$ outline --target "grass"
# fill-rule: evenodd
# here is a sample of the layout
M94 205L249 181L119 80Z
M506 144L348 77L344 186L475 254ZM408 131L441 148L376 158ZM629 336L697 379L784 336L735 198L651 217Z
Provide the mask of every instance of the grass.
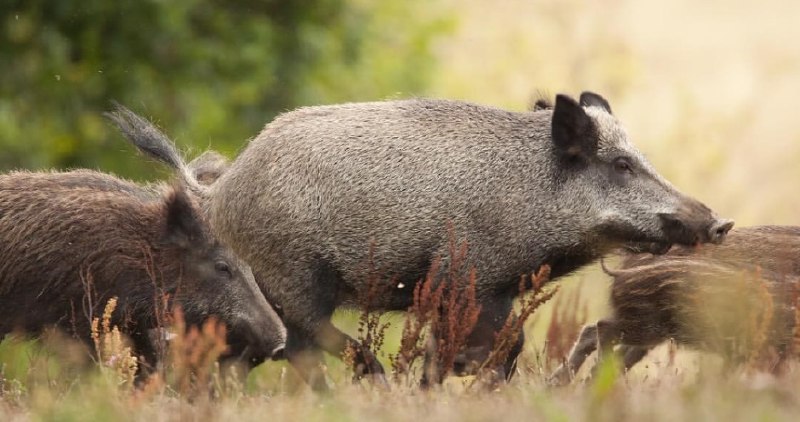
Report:
M542 295L555 294L556 289L543 289L540 283L546 276L545 269L532 279L533 291L521 299L514 322L529 319L526 330L530 335L513 380L507 384L474 384L475 377L449 377L424 389L419 386L420 366L399 368L400 377L389 377L392 389L387 391L364 381L353 382L351 368L334 358L328 361L328 373L334 385L330 394L313 394L284 363L267 362L252 372L246 381L238 378L235 371L223 372L214 361L224 349L224 328L213 320L198 328L185 328L178 311L173 315L173 334L165 363L151 378L134 388L131 367L137 365L118 330L108 322L115 303L110 301L103 316L96 318L92 331L98 358L90 359L86 349L52 332L37 341L8 338L0 344L0 420L114 421L269 420L563 420L590 421L657 420L795 420L800 411L800 365L793 359L778 377L759 370L758 365L743 364L732 369L720 356L679 350L673 345L664 345L628 374L621 374L614 359L604 360L592 380L585 380L586 369L578 373L578 381L566 387L548 388L545 377L560 363L566 345L570 345L588 312L582 286L568 286L547 306L542 306ZM428 344L424 337L434 332L429 325L418 340L403 347L402 337L414 323L395 317L366 312L360 318L349 318L362 345L380 349L382 360L413 350ZM451 303L471 303L468 296L449 302L447 294L435 292L449 283L420 283L417 305L438 296L440 306L468 312L472 306L456 306ZM451 312L432 317L454 328ZM503 350L502 333L494 352Z
M440 420L741 420L796 420L800 398L797 388L800 372L796 365L779 378L743 371L732 374L721 373L719 362L708 356L699 356L703 368L694 374L675 363L656 363L622 378L607 363L593 382L556 389L546 388L540 368L530 366L530 356L521 366L520 374L510 383L491 391L465 389L469 379L450 378L442 387L424 391L397 383L389 393L345 380L338 383L330 395L316 395L306 390L287 391L280 387L281 377L271 379L274 391L245 391L242 386L226 390L213 386L214 396L198 396L190 399L172 390L144 391L121 389L114 373L91 368L72 380L61 379L46 383L17 382L7 379L3 380L0 413L1 420L113 420L117 421L236 420ZM34 346L28 344L19 344L24 351Z

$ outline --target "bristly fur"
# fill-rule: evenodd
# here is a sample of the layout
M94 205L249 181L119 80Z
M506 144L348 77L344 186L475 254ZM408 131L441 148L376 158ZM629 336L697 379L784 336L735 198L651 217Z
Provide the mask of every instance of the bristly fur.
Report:
M187 168L191 172L198 183L207 186L211 185L224 174L230 166L230 161L224 156L218 152L209 150L200 155L187 164Z
M103 113L120 131L128 141L135 145L137 149L156 161L163 162L173 168L178 169L185 185L194 193L200 196L205 194L206 188L193 177L186 177L190 172L185 165L180 153L176 148L173 142L150 121L134 113L122 105L114 102L115 111Z
M90 324L93 317L101 315L107 301L116 295L118 304L113 323L129 333L139 353L152 365L157 358L146 331L166 322L162 302L167 299L182 306L188 321L195 324L214 314L235 330L256 331L251 337L264 336L264 347L270 351L282 344L282 324L258 291L251 273L243 273L231 253L215 240L199 208L179 184L144 187L96 171L79 170L68 172L14 172L0 176L0 337L14 330L37 334L53 324L91 345ZM226 262L229 274L219 274L215 267L221 262Z
M614 277L611 298L613 316L585 328L575 345L566 364L553 373L553 381L559 383L566 382L598 344L609 346L620 342L625 369L636 364L652 347L673 338L678 344L718 352L733 360L752 359L772 349L781 360L791 353L796 314L795 310L800 278L800 227L782 226L760 226L733 230L723 244L698 247L677 246L664 255L642 254L626 255L620 268L605 271ZM723 325L732 322L733 328Z
M482 309L468 344L480 356L491 350L493 338L511 312L519 275L528 274L547 263L554 279L578 269L619 246L630 243L687 244L720 241L727 226L715 233L709 229L721 222L706 205L679 192L657 173L632 143L624 129L599 95L581 95L586 105L561 94L552 108L520 113L459 101L432 99L417 99L307 107L280 115L256 136L207 192L206 205L212 226L252 267L268 300L281 307L290 334L286 352L304 378L316 388L325 388L324 375L315 361L323 350L339 357L345 344L355 342L329 322L335 308L347 305L364 288L363 265L369 261L370 245L374 243L374 265L402 286L379 298L378 309L405 310L412 304L414 288L430 269L435 257L452 260L448 245L448 226L458 240L470 243L465 264L477 269L476 296ZM184 177L192 172L178 165ZM520 346L508 356L512 363Z

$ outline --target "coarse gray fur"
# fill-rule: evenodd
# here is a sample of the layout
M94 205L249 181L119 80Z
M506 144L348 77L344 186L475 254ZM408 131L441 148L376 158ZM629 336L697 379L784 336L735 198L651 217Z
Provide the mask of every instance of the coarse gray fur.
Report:
M456 239L469 242L466 267L475 266L478 274L477 294L483 310L468 346L482 351L471 359L480 360L488 354L495 333L509 314L520 276L548 263L554 279L589 263L620 245L664 251L672 243L720 242L733 222L720 220L705 205L680 193L656 172L631 142L603 97L587 92L577 101L559 94L553 107L529 112L512 112L458 101L419 99L309 107L285 113L267 125L205 193L211 225L252 267L258 282L270 302L281 307L288 334L286 355L314 387L325 388L323 377L314 367L322 349L339 355L350 339L329 323L335 308L354 303L357 292L365 288L367 270L371 265L397 286L372 306L404 311L411 304L414 287L437 257L448 261L450 226ZM522 341L502 370L509 376ZM384 370L375 362L366 371L380 374ZM183 169L179 155L166 158ZM139 146L136 131L127 138ZM375 359L366 351L361 351L368 363Z
M211 185L229 168L230 162L226 157L215 151L209 150L204 152L187 164L187 168L198 182L203 185Z

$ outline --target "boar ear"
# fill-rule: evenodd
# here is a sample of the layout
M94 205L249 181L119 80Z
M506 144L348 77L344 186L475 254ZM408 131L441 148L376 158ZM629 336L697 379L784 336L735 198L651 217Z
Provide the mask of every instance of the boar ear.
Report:
M203 185L211 185L219 179L222 175L230 166L230 161L224 156L214 151L208 150L190 162L187 166L189 170L193 173L195 179Z
M181 247L188 247L195 243L204 236L203 226L200 220L196 209L184 189L180 187L176 187L166 198L166 227L168 240L174 243Z
M557 153L567 158L585 158L594 154L597 149L597 137L592 118L588 116L582 106L569 96L558 94L556 99L552 117L552 137Z
M590 91L586 91L581 94L580 99L580 105L586 107L593 106L600 107L610 114L613 114L610 105L606 99L599 95Z

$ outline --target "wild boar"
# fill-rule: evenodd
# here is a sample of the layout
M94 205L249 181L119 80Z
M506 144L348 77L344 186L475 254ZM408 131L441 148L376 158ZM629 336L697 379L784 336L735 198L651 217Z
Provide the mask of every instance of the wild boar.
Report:
M627 256L619 269L606 271L614 277L611 293L612 316L584 327L567 360L551 376L552 384L564 384L569 382L588 356L596 349L610 351L616 344L625 369L630 369L654 347L670 339L681 345L721 353L734 361L746 359L770 347L782 359L789 350L795 328L798 285L800 278L800 228L788 226L759 226L732 230L723 244L698 247L675 247L665 255L639 254Z
M268 300L280 308L288 331L286 356L314 388L327 388L319 363L322 350L339 356L348 344L356 346L356 366L382 380L383 369L373 355L331 324L330 317L336 308L354 303L358 292L366 288L365 268L370 265L384 273L396 286L371 306L391 310L404 310L411 304L414 288L437 258L447 267L450 235L470 244L465 266L477 268L480 317L466 347L470 354L459 361L480 362L489 354L496 333L510 314L520 275L548 264L555 279L590 263L622 244L663 253L672 244L720 243L734 222L719 218L702 203L683 194L661 177L635 148L604 98L585 91L577 101L566 95L557 95L553 107L539 106L532 112L511 112L459 101L419 99L309 107L283 114L267 124L213 184L204 187L196 181L171 142L148 122L121 108L118 124L127 138L141 150L179 169L193 189L203 196L212 227L252 267L258 283ZM520 335L516 348L498 372L510 376L524 337Z
M12 172L0 176L0 337L15 330L36 335L48 326L56 326L91 345L90 318L101 315L108 298L118 297L118 305L112 321L130 336L136 352L151 366L156 362L156 351L147 333L159 326L159 306L165 297L182 307L188 324L198 324L213 315L226 324L232 337L238 340L231 345L231 352L249 361L259 361L281 353L285 344L285 328L260 291L249 268L213 235L201 211L180 184L145 187L100 172L78 170L69 172Z

